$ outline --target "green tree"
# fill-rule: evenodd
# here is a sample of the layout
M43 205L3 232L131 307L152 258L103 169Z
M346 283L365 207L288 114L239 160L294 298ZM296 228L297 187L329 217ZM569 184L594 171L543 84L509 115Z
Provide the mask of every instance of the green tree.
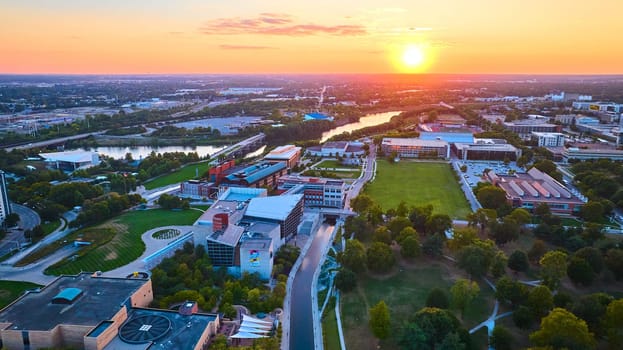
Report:
M584 295L575 301L571 309L572 312L587 323L589 330L600 336L605 334L602 324L606 313L607 307L613 300L611 296L605 293L594 293L592 294Z
M402 256L406 258L415 258L421 254L420 242L418 240L416 236L410 236L405 239L402 242L400 251Z
M411 221L407 218L402 216L398 216L391 219L387 226L388 228L391 232L393 238L395 238L400 234L402 230L406 228L411 227Z
M453 233L452 239L448 241L448 247L453 251L458 251L463 248L470 245L478 239L477 233L475 229L471 227L467 227L463 228L456 228Z
M488 209L480 208L475 212L469 213L467 216L469 226L478 227L476 226L480 225L480 230L481 234L484 234L485 230L489 224L497 220L497 212L493 209Z
M607 308L604 322L605 324L607 338L610 349L619 349L623 348L623 299L618 299L610 303Z
M531 310L536 319L541 318L549 313L550 310L554 307L553 296L550 290L547 286L541 285L532 289L529 294L527 300L527 305Z
M596 201L589 201L581 207L580 216L585 220L589 222L599 222L603 218L604 214L604 207L600 202Z
M412 236L417 239L418 239L418 235L416 230L411 227L405 227L396 238L396 241L400 244L408 237Z
M534 321L534 317L531 310L527 307L522 305L517 308L513 313L513 319L514 323L518 328L523 329L527 329L531 327Z
M523 225L527 224L531 222L531 217L530 213L526 210L522 208L516 208L507 216L509 216L515 220L519 225Z
M463 279L458 279L455 283L451 288L450 292L452 297L451 298L453 306L461 311L461 316L463 316L464 311L467 306L474 300L480 291L478 284L476 282Z
M538 239L533 242L533 244L531 248L528 252L528 256L530 260L535 262L540 260L541 257L547 252L547 248L544 241Z
M367 252L367 261L369 269L378 272L385 272L389 270L394 266L395 262L395 257L392 250L387 244L380 242L374 242L370 247Z
M494 252L491 251L480 245L472 244L462 249L459 254L458 262L458 266L470 274L471 278L479 278L483 276L488 272L493 260Z
M508 259L504 253L503 251L497 251L494 256L491 265L490 270L491 274L494 278L498 278L506 274L506 267Z
M354 211L361 215L368 212L371 207L375 204L371 197L365 194L359 194L359 195L351 200L350 205L353 210Z
M514 342L513 336L508 329L500 325L496 325L493 330L490 338L489 345L497 350L511 350Z
M443 238L438 234L433 235L426 238L422 245L422 251L426 254L430 256L437 257L441 255L443 246Z
M604 266L604 262L602 254L599 250L593 247L584 247L575 252L573 256L579 257L584 259L588 262L591 267L592 271L596 274L600 274L602 271Z
M555 308L550 314L542 319L540 329L530 335L530 339L536 346L551 347L555 349L584 350L595 349L596 343L593 334L589 332L588 327L585 321L577 317L573 313L561 308Z
M399 343L403 349L414 350L429 349L431 350L436 348L437 344L441 344L446 337L451 333L460 331L460 323L452 313L447 310L426 307L420 310L408 320L409 322L402 330Z
M434 234L441 234L439 235L445 234L446 231L452 227L452 219L448 215L442 214L434 214L430 216L426 222L426 233L431 235Z
M534 210L534 214L541 217L549 215L551 215L551 211L549 205L546 203L540 203Z
M562 278L565 277L567 264L566 262L567 258L567 253L560 251L550 251L545 254L540 260L539 262L541 266L541 276L545 285L546 285L553 290L557 289L559 285Z
M373 235L373 241L376 242L380 242L384 243L388 245L391 245L392 241L392 236L390 232L387 227L383 226L379 226L375 231Z
M4 224L7 227L12 227L16 225L20 220L20 218L18 214L16 213L12 213L10 214L9 214L5 217Z
M506 198L506 192L502 189L498 187L491 185L487 185L489 186L484 186L477 191L477 198L483 208L488 209L498 209L503 207L507 205Z
M459 335L455 332L451 332L443 339L441 343L437 344L435 347L436 350L462 350L466 349L466 343L465 345Z
M449 299L446 293L442 289L438 288L433 288L429 293L426 300L426 307L432 307L442 309L447 309L450 304Z
M523 272L527 271L529 267L529 263L527 254L520 250L515 250L510 256L507 263L509 268L516 272Z
M356 287L357 283L357 277L354 272L347 268L344 267L340 269L335 278L335 282L336 286L340 291L344 292L348 292L352 290Z
M570 260L567 269L567 274L573 283L578 284L585 286L591 285L595 277L595 275L590 265L586 259L577 256L573 256Z
M513 306L516 306L523 303L527 298L529 294L528 288L524 285L506 276L504 276L497 281L496 286L495 296L499 301L509 303Z
M619 280L623 279L623 249L609 249L606 254L605 263L609 270L614 274L616 279Z
M386 339L390 335L392 327L391 326L391 322L389 310L387 306L383 300L382 300L374 306L369 310L369 324L370 328L375 336L380 339Z
M346 243L345 249L341 257L341 263L346 267L356 273L359 273L365 271L367 258L365 249L362 243L355 239L347 240Z

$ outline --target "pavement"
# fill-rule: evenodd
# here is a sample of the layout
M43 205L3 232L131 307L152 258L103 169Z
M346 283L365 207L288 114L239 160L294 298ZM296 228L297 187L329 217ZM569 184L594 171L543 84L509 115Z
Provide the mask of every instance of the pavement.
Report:
M26 242L24 234L25 231L30 230L40 224L41 220L38 214L33 210L25 206L14 203L11 206L12 211L20 216L20 220L16 228L8 229L5 237L0 242L0 256L5 255L16 249L21 249L21 245Z

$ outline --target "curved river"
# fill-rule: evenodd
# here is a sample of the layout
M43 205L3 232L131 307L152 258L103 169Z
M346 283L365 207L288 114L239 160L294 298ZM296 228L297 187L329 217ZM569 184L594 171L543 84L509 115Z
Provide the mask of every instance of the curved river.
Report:
M326 141L330 138L337 135L341 134L345 132L350 132L361 129L367 127L379 125L384 123L389 122L392 117L402 113L402 111L390 111L381 113L368 114L360 118L358 122L346 124L333 129L323 133L320 142L322 143Z

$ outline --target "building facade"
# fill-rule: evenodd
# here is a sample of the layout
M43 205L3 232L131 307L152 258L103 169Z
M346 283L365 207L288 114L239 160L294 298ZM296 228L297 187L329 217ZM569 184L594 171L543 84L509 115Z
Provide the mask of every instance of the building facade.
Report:
M536 142L539 147L560 147L564 146L565 142L565 138L564 134L560 133L550 133L536 132L532 132L532 139Z
M0 169L0 226L2 226L7 216L12 212L6 184L6 174Z
M506 122L502 124L506 129L511 131L517 134L521 137L525 139L530 139L532 132L554 133L562 131L562 126L554 124L545 123L540 120L536 119L534 120L521 120L513 122Z
M259 188L261 187L272 188L276 187L277 179L287 173L287 165L283 162L274 162L262 161L239 170L235 170L222 178L221 183L222 184L236 185L246 187L254 187Z
M466 160L495 160L502 161L507 159L511 161L516 161L522 154L521 150L508 143L497 143L493 142L479 142L471 144L458 143L452 144L452 149L459 159Z
M301 156L301 148L293 145L284 145L276 148L264 156L264 160L269 161L284 162L288 168L291 168L298 164Z
M446 159L450 157L450 148L448 142L437 140L423 140L415 138L384 138L382 141L381 148L386 155L389 155L396 151L397 156L401 158L442 158Z
M330 179L289 175L278 178L278 190L288 193L302 193L304 196L304 205L307 207L320 207L343 208L346 194L346 186L345 181Z

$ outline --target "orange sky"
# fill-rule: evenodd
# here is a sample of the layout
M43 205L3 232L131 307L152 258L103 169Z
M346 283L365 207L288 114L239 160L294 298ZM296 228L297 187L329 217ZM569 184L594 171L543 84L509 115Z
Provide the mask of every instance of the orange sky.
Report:
M407 71L400 59L406 47L415 45L422 48L426 57L424 66L414 68L413 72L449 73L606 74L623 72L623 0L578 1L574 0L491 0L329 1L325 0L305 1L277 0L252 1L232 0L105 0L95 1L73 0L0 0L0 73L387 73Z

